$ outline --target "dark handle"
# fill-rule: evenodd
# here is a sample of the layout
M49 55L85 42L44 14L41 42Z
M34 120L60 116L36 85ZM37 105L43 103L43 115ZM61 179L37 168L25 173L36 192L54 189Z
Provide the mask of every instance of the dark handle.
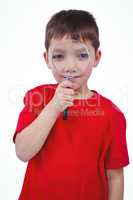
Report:
M68 116L68 112L67 108L66 108L63 113L63 120L67 120Z

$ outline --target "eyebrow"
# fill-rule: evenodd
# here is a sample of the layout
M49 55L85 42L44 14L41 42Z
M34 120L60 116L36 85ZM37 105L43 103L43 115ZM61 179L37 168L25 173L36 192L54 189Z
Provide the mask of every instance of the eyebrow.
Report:
M56 48L55 47L54 52L65 52L66 50L58 48Z
M74 50L78 52L84 51L88 52L89 49L87 49L82 47ZM54 51L55 52L66 52L66 50L64 49L59 48L55 48Z

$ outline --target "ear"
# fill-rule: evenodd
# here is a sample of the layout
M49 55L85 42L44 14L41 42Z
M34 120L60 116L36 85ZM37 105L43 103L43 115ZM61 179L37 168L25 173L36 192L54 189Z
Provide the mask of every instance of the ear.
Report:
M49 64L48 54L49 53L45 52L44 51L43 56L48 68L51 68Z
M95 59L94 66L92 67L97 67L98 63L99 64L101 57L102 53L101 50L98 49L95 54Z

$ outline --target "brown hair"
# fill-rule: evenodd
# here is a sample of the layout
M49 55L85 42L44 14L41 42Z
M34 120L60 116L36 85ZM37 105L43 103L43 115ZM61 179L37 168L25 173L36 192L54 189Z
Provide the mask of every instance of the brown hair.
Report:
M80 10L63 10L53 15L49 21L46 27L45 42L45 47L47 51L48 51L51 39L53 38L57 39L58 38L62 38L66 35L70 36L72 39L77 40L81 40L86 41L88 38L91 42L96 51L100 45L99 38L99 30L95 19L92 14L86 11Z

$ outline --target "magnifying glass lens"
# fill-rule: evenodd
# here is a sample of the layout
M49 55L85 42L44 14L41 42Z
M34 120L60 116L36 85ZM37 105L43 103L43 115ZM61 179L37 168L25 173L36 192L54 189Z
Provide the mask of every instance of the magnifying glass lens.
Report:
M86 67L89 65L90 59L90 54L88 49L86 45L80 42L74 42L70 43L59 43L55 45L51 53L52 64L55 68L57 72L62 72L71 71L75 69L77 69L78 73L80 73L81 69ZM65 74L66 76L68 75L66 74Z
M62 43L60 42L56 44L50 52L50 59L52 66L53 64L54 69L59 75L64 74L63 76L63 80L69 80L73 82L74 82L78 75L79 77L84 69L86 69L86 67L89 67L90 59L90 53L86 45L78 41L73 41L71 42L66 42ZM67 115L67 107L64 111L63 119L66 120L68 116ZM76 73L74 72L75 70L76 72Z

